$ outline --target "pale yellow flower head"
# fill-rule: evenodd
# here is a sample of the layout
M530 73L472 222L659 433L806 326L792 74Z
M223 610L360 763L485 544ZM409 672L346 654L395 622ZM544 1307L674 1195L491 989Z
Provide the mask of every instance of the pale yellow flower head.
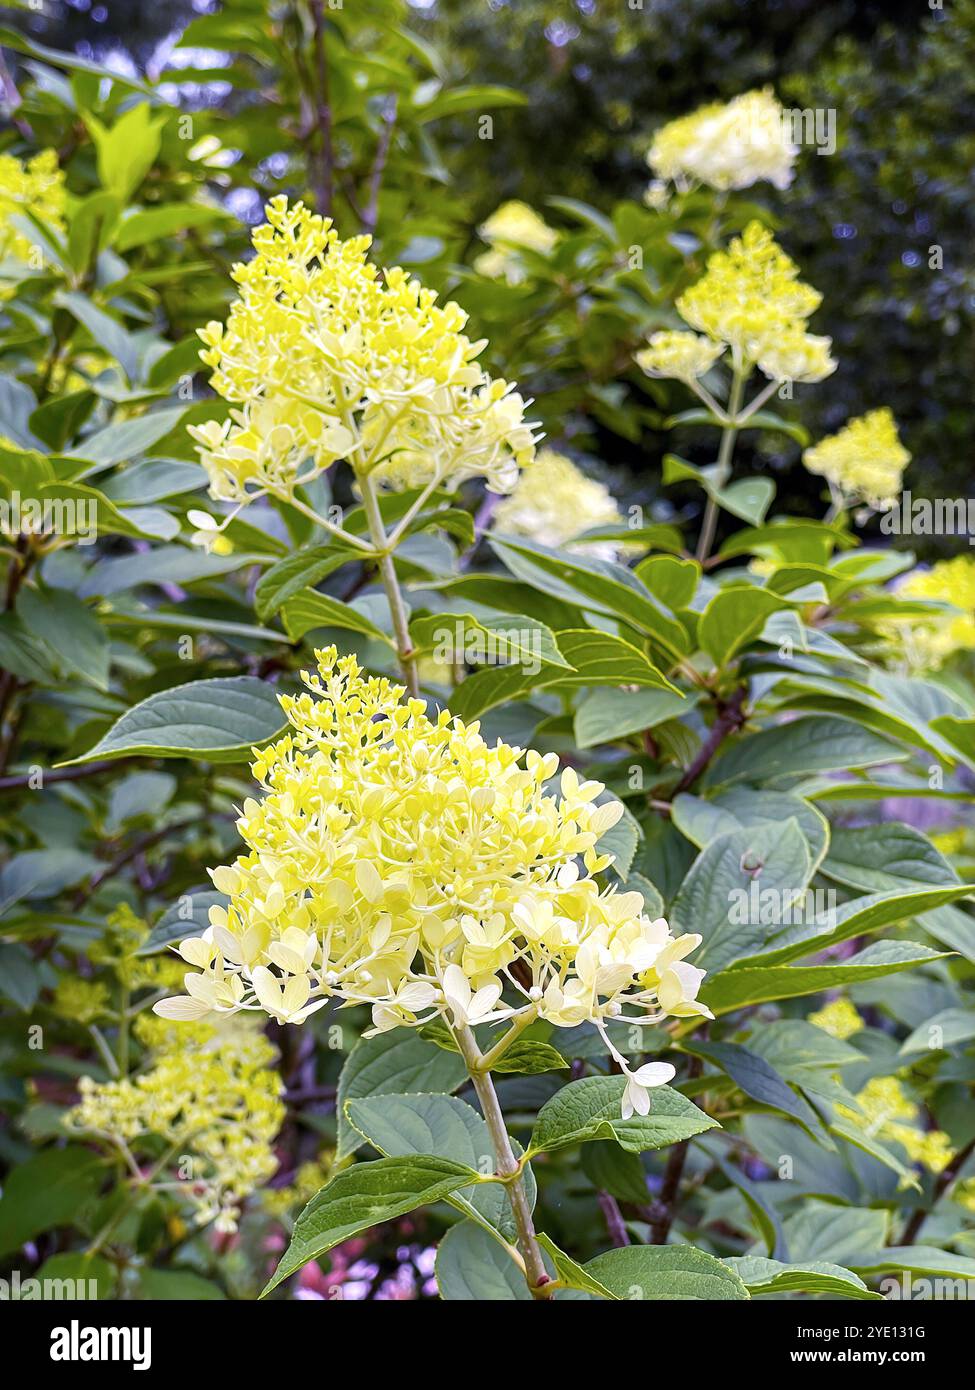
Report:
M687 116L671 122L658 131L646 159L657 178L673 180L684 187L698 182L719 190L743 189L766 180L781 190L789 186L793 176L793 167L798 152L786 127L783 110L770 88L749 92L726 103L707 104Z
M477 474L497 491L511 490L519 469L533 458L534 436L523 418L524 401L504 382L492 381L475 361L485 344L465 336L466 314L453 302L438 306L436 295L398 268L381 271L367 260L369 236L340 241L330 221L280 196L266 205L267 222L253 232L254 258L232 270L240 291L225 324L211 322L201 333L214 389L234 405L228 422L192 427L214 498L241 502L268 490L282 497L341 458L396 488L434 480L448 487Z
M808 1015L808 1022L821 1029L836 1039L843 1041L861 1031L865 1026L864 1021L851 1001L844 997L839 997L825 1005L819 1010Z
M576 553L587 553L612 559L618 555L619 547L615 542L590 542L572 543L579 534L599 526L620 525L622 519L616 502L609 490L597 480L586 476L570 458L548 447L539 452L534 465L523 473L513 493L499 504L494 513L493 525L499 532L530 537L539 543L554 549L566 544Z
M503 278L511 284L520 283L525 277L525 270L516 252L523 249L546 255L551 251L558 241L558 232L552 228L528 205L520 201L514 200L501 204L478 229L480 235L492 248L475 259L474 267L480 274L493 279Z
M25 162L9 154L0 155L0 262L9 261L27 263L36 244L29 234L12 223L11 218L16 215L24 218L29 211L58 234L63 232L66 197L63 174L58 165L57 151L47 148ZM0 288L0 298L9 298L13 287Z
M441 1016L454 1026L498 1021L529 1012L562 1027L623 1017L639 1025L671 1016L710 1015L695 999L703 974L684 960L701 939L689 934L674 940L664 919L648 920L640 894L600 887L594 877L613 862L596 845L622 814L620 803L594 804L604 787L563 769L557 794L545 787L558 769L558 757L485 742L476 724L467 726L446 711L429 718L425 704L384 679L364 676L355 660L331 649L318 653L319 671L303 676L309 693L281 699L292 732L259 754L252 769L264 788L263 800L247 799L238 826L249 852L210 875L230 906L212 909L208 932L182 942L186 994L154 1005L162 1017L192 1019L249 1009L283 1021L298 1024L330 1000L371 1006L374 1031L414 1027Z
M878 507L888 504L901 490L903 474L911 456L900 442L896 422L889 408L883 407L851 420L842 430L803 452L803 462L810 472L827 478L844 496L867 502Z
M901 638L911 663L923 669L938 669L951 657L960 651L975 650L975 557L966 554L933 564L929 569L912 571L897 588L897 596L908 599L930 600L952 606L942 610L933 609L930 617L914 617L898 622L895 630Z
M706 374L725 351L725 345L694 333L676 330L661 330L651 336L648 347L637 352L635 361L647 375L689 381L698 379Z
M860 1108L837 1106L837 1112L842 1118L880 1138L898 1143L905 1149L911 1161L935 1173L941 1172L951 1158L953 1149L949 1135L941 1130L926 1131L918 1127L919 1107L905 1092L901 1082L895 1077L874 1077L855 1097Z
M805 331L807 319L821 303L821 294L800 280L798 268L777 243L769 230L755 220L747 225L741 237L733 239L728 248L710 256L705 274L677 299L676 308L686 322L716 343L727 344L742 363L760 363L768 375L777 378L791 352L791 365L806 372L812 367L814 375L796 379L819 379L836 367L828 355L829 338L811 338Z
M282 1078L273 1065L276 1053L252 1018L234 1018L194 1024L189 1030L178 1029L161 1019L143 1015L136 1020L136 1034L149 1051L149 1067L132 1077L101 1083L83 1077L79 1085L81 1100L64 1118L67 1128L118 1146L132 1154L153 1156L153 1140L172 1147L180 1166L192 1159L192 1174L183 1173L186 1199L192 1204L199 1226L215 1220L218 1230L234 1231L243 1200L273 1174L278 1164L271 1145L285 1117ZM169 1171L160 1174L160 1181L170 1182Z

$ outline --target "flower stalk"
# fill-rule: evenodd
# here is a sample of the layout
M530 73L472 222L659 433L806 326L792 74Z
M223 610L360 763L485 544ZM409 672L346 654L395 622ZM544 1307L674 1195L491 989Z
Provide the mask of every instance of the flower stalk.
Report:
M547 1286L553 1283L546 1270L536 1235L525 1183L513 1150L491 1073L485 1069L485 1060L469 1027L459 1027L452 1031L468 1069L494 1147L498 1174L507 1179L506 1185L517 1231L517 1242L525 1267L526 1277L533 1299L543 1300L548 1298L551 1291Z

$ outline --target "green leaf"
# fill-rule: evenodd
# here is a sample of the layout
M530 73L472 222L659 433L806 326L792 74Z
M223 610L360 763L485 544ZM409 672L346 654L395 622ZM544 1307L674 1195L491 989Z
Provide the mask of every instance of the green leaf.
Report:
M895 745L864 729L850 719L810 716L774 726L738 740L713 764L706 777L707 785L714 787L738 781L779 782L816 772L868 767L880 764L906 760L907 754Z
M683 559L676 555L650 555L635 566L634 572L652 594L673 612L686 608L690 605L701 577L701 567L698 561Z
M175 429L189 407L183 405L153 411L134 418L113 423L86 438L75 452L76 456L98 466L99 470L118 463L130 461L140 456Z
M275 1272L262 1292L262 1298L309 1261L319 1258L340 1243L376 1225L442 1199L476 1179L477 1175L465 1166L443 1158L416 1155L408 1158L392 1157L355 1165L339 1173L313 1197L297 1219L289 1246Z
M638 1155L620 1148L614 1141L588 1141L581 1150L580 1159L582 1170L596 1189L608 1192L620 1200L644 1206L648 1199L647 1175Z
M91 750L64 765L137 755L192 758L214 762L247 762L254 746L266 744L287 726L274 687L253 677L243 676L196 681L156 693L126 712Z
M670 919L679 932L694 931L704 938L694 962L714 973L745 957L758 954L794 904L804 895L813 866L809 847L796 819L790 818L781 823L765 822L730 831L711 841L692 864L672 906Z
M153 954L176 942L202 934L209 927L209 910L211 906L227 906L228 898L210 887L202 887L184 892L178 901L165 911L151 930L148 937L136 952L136 956L145 956Z
M304 548L288 555L271 566L260 579L255 589L255 605L258 616L265 621L276 613L284 603L304 589L312 588L346 563L355 558L355 552L330 546Z
M602 1299L615 1300L616 1295L601 1283L585 1268L577 1263L557 1246L546 1234L539 1233L537 1238L539 1246L550 1258L560 1282L567 1288L576 1290Z
M119 364L130 384L137 381L139 360L136 340L117 319L95 304L81 291L58 291L55 297L55 304L67 311L85 328L95 344L109 353Z
M0 1205L0 1256L8 1254L44 1231L70 1223L77 1217L80 1207L96 1193L104 1171L103 1160L95 1152L77 1145L44 1149L11 1170L6 1179Z
M779 1295L795 1293L823 1294L836 1299L846 1298L868 1300L882 1299L882 1295L869 1290L860 1277L844 1267L827 1262L815 1261L799 1264L789 1264L776 1260L752 1255L727 1258L726 1262L741 1278L752 1297L764 1295Z
M440 1242L436 1253L435 1274L441 1298L448 1301L534 1301L523 1274L508 1252L480 1226L467 1219L450 1228Z
M412 1033L405 1035L397 1030L358 1040L350 1053L340 1075L337 1098L338 1132L337 1157L341 1160L350 1157L361 1144L361 1138L349 1123L345 1113L349 1102L371 1097L413 1093L449 1093L457 1089L468 1077L466 1066L459 1054L448 1052Z
M62 1281L71 1280L74 1287L71 1295L92 1298L92 1293L77 1289L79 1282L84 1281L88 1290L94 1289L94 1297L100 1300L114 1299L118 1280L118 1271L106 1260L96 1255L90 1256L80 1252L68 1252L49 1256L34 1276L43 1286L49 1287L51 1298L56 1299L67 1296L68 1290L66 1285L63 1296L60 1288Z
M511 1074L536 1075L569 1068L569 1062L550 1044L526 1038L522 1038L515 1041L492 1067L492 1071L497 1074Z
M802 996L846 984L853 984L894 973L941 958L945 955L909 941L883 941L874 944L847 961L807 966L774 965L727 970L705 980L700 999L716 1014L722 1014L753 1004Z
M559 648L567 662L574 668L574 672L560 677L558 684L562 687L605 685L636 685L655 688L674 696L681 694L638 648L623 639L595 629L577 629L557 632L556 637Z
M281 607L282 620L289 635L296 640L304 637L307 632L324 627L334 627L355 631L392 646L391 638L363 613L350 604L311 589L306 589L286 601Z
M943 886L958 882L958 875L927 837L909 825L888 822L882 824L848 827L839 826L834 829L828 854L822 865L822 873L847 887L873 892L931 884Z
M959 1008L949 1008L940 1011L914 1029L901 1046L900 1055L922 1052L950 1050L959 1044L968 1042L975 1038L975 1009Z
M144 101L133 106L116 120L112 127L108 128L92 114L86 113L84 118L95 145L98 173L103 188L112 193L124 204L141 183L159 153L162 137L162 129L169 117L167 112L154 116L152 104Z
M647 1116L634 1115L628 1120L622 1120L620 1109L626 1083L623 1077L590 1077L571 1082L543 1106L538 1115L529 1146L529 1153L554 1150L595 1139L613 1139L631 1153L657 1149L720 1126L690 1101L668 1086L654 1087L650 1094L651 1110Z
M799 1263L828 1259L860 1271L855 1254L885 1244L891 1216L886 1210L842 1206L823 1201L808 1201L786 1221L785 1227L792 1258Z
M44 982L40 962L35 959L28 948L21 943L0 942L0 996L7 999L23 1012L29 1013L37 1001Z
M507 615L479 618L470 613L447 612L423 615L411 621L410 632L416 649L421 652L431 650L442 659L452 663L491 664L511 664L525 668L526 676L543 665L571 671L571 666L559 649L555 636L549 628L537 620L523 615Z
M65 889L79 883L98 867L100 862L91 855L67 846L48 849L27 851L14 855L0 869L0 914L4 913L18 901L53 897Z
M961 718L951 715L940 715L930 721L930 727L950 743L970 766L975 767L975 718Z
M707 1301L744 1300L749 1297L747 1288L736 1271L713 1256L690 1246L669 1245L665 1246L631 1246L606 1252L587 1262L584 1270L618 1299L645 1301L703 1300Z
M689 711L698 703L700 697L695 694L685 697L667 690L646 688L635 690L604 688L594 690L583 698L576 709L574 721L575 739L578 747L585 748L616 741L656 726Z
M133 211L124 219L115 236L115 246L121 253L182 231L206 225L225 216L220 208L186 202L159 205L143 210Z
M18 600L18 612L31 631L54 650L62 667L77 674L101 690L107 690L109 675L109 643L107 633L86 605L69 592L45 590L32 587L22 590Z
M138 1298L156 1301L173 1301L192 1302L225 1300L226 1295L217 1284L188 1269L160 1269L144 1268L139 1273Z
M848 1263L860 1274L871 1275L890 1273L917 1276L964 1280L968 1286L975 1280L975 1259L943 1250L934 1246L917 1245L913 1246L892 1246L871 1250L866 1247L845 1257ZM923 1297L922 1290L915 1287L913 1297Z
M761 1104L783 1112L798 1121L814 1138L832 1148L817 1114L803 1097L799 1095L763 1057L739 1044L719 1042L696 1042L684 1041L684 1050L702 1057L726 1073L741 1091Z
M453 1160L486 1177L495 1171L496 1159L489 1131L481 1115L465 1102L448 1094L382 1094L346 1102L345 1117L357 1132L385 1157L431 1154ZM516 1227L504 1184L481 1184L457 1191L446 1199L466 1216L487 1224L511 1242L516 1239ZM530 1204L533 1208L536 1194L534 1175L527 1165L524 1179Z
M701 617L698 629L698 639L701 646L712 658L717 667L724 667L733 656L760 634L769 615L783 608L783 599L766 589L751 585L721 589L710 601Z
M720 835L742 827L770 824L782 824L790 818L795 819L808 844L814 869L818 869L825 854L830 836L830 828L825 816L807 801L797 795L738 785L733 785L706 799L687 793L679 793L672 804L672 819L684 836L702 849Z
M513 575L541 591L569 601L589 611L604 613L622 620L638 631L648 635L676 661L686 654L689 646L685 630L650 593L630 569L622 565L554 550L526 541L509 537L490 536L491 547Z

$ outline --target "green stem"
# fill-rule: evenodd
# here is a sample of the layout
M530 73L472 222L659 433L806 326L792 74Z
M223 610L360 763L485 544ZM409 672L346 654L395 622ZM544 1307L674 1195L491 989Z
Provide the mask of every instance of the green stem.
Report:
M495 1151L498 1174L508 1179L506 1185L516 1227L518 1248L524 1261L527 1281L533 1298L543 1300L549 1297L550 1277L547 1273L535 1233L531 1210L523 1178L519 1175L519 1164L515 1157L490 1071L484 1070L485 1058L480 1051L469 1026L452 1030L467 1065Z
M717 488L723 488L731 475L731 461L735 440L739 426L736 418L741 405L746 375L740 367L735 367L728 405L728 422L723 428L719 449L715 482ZM710 495L707 502L696 554L697 561L702 562L708 558L714 538L717 521L718 505Z
M359 473L358 478L361 488L364 508L374 549L377 555L379 574L387 596L400 666L410 694L416 698L419 694L419 684L415 654L409 631L408 616L399 583L374 484L367 474Z
M516 1039L536 1018L537 1014L535 1008L527 1008L524 1012L513 1020L510 1028L500 1040L493 1047L483 1054L480 1065L482 1070L486 1072L491 1071L496 1064Z

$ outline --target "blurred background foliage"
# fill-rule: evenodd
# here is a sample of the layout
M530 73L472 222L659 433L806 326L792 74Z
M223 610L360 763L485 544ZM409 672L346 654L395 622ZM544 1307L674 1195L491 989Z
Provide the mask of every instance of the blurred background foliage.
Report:
M707 245L670 244L667 222L640 207L648 176L644 155L657 126L697 106L770 83L786 107L835 109L838 150L828 157L806 148L790 190L752 189L784 228L783 241L824 297L816 331L833 335L840 366L827 393L801 387L804 419L815 437L880 404L893 406L914 461L908 481L914 495L949 496L964 492L973 451L969 403L975 282L970 255L975 219L970 189L975 121L975 0L953 0L948 11L912 3L820 3L816 0L647 0L608 5L597 0L437 0L430 5L348 0L342 6L239 0L231 7L181 0L46 0L40 12L25 4L6 12L12 28L31 40L102 62L137 81L163 79L162 97L194 115L194 135L219 138L222 147L199 154L233 213L248 223L259 219L260 191L302 192L332 206L342 231L376 230L383 258L421 267L426 281L460 294L478 329L494 336L505 367L537 396L548 432L591 457L624 500L655 500L668 412L687 403L623 367L645 332L661 325L641 275L636 286L619 273L627 245L653 246L662 284L699 271ZM497 284L458 286L484 247L476 229L498 204L515 196L575 236L593 228L551 202L554 191L614 219L616 245L561 241L559 265L497 300ZM809 488L796 440L758 437L756 465L774 470L782 502L801 511ZM315 92L322 51L328 71L337 165L330 180L321 167ZM71 141L51 90L46 103L36 88L25 111L43 141ZM201 279L201 300L165 303L177 332L187 332L220 283ZM166 132L174 180L186 179L186 145L172 128ZM21 52L7 81L36 71L36 58ZM145 197L165 197L158 168ZM940 543L919 538L918 550L933 557ZM477 122L486 115L494 122L488 139ZM221 153L240 151L222 170Z

